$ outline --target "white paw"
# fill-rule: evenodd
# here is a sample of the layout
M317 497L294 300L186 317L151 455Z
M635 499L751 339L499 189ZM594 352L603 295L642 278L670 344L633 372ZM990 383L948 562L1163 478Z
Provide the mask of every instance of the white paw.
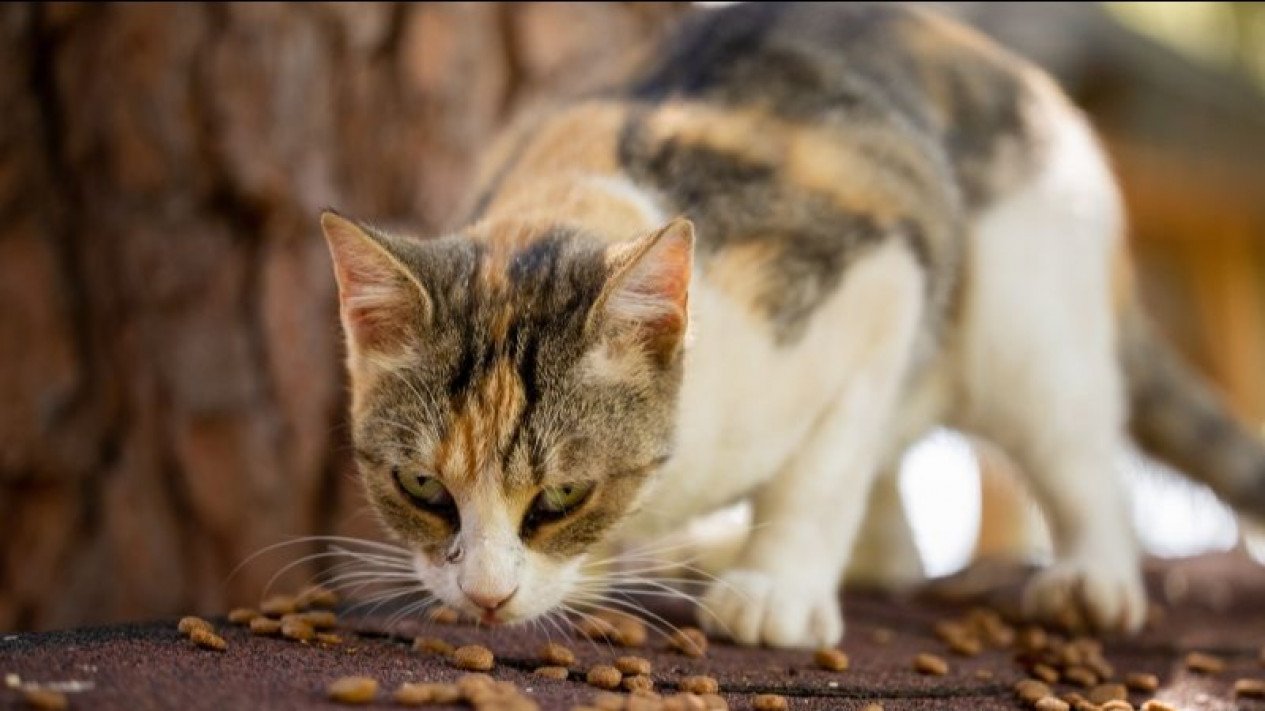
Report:
M834 645L842 638L843 621L837 595L832 584L814 593L809 587L753 570L735 570L727 573L714 583L703 600L700 612L701 623L708 633L727 637L742 644L781 647L815 648Z
M1082 614L1099 631L1137 632L1145 622L1147 609L1146 594L1137 564L1120 564L1092 563L1084 561L1062 561L1039 573L1026 587L1023 601L1025 614L1040 619L1056 621L1071 608Z

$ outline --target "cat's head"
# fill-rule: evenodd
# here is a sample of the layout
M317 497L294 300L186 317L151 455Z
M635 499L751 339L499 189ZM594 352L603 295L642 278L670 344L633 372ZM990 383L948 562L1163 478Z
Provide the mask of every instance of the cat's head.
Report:
M455 236L421 242L395 237L327 211L321 221L334 258L352 389L352 426L358 466L374 509L393 534L415 552L413 565L425 586L448 605L491 622L518 622L552 610L574 590L586 553L635 506L645 485L672 449L694 238L691 224L682 220L624 243L606 244L565 226L485 222Z

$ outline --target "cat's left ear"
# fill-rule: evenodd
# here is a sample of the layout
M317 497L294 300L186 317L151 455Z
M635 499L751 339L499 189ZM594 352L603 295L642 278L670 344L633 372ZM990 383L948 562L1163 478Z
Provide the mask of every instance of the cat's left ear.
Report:
M675 352L682 342L688 322L688 290L692 274L694 239L694 225L686 218L677 218L652 234L608 248L607 259L610 275L590 317L590 328L600 325L635 329L649 344L667 355Z

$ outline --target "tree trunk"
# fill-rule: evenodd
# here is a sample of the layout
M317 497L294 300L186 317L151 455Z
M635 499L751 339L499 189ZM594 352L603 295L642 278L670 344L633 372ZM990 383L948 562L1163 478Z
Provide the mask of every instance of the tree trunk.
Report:
M280 564L313 549L298 545L230 574L248 555L293 535L338 532L375 535L349 463L334 281L315 217L323 206L432 233L443 226L466 186L474 156L512 111L524 102L579 89L610 74L621 58L682 10L681 5L433 4L99 4L5 5L0 17L0 266L0 629L35 629L202 610L255 600ZM283 580L294 586L315 571L307 565Z

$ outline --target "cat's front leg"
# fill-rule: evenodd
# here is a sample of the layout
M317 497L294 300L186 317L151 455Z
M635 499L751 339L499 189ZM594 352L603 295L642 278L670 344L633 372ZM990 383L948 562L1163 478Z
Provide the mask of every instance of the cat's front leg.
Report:
M811 647L834 644L842 637L843 623L837 588L862 521L904 383L921 322L923 290L921 270L902 245L894 241L853 266L835 301L824 308L816 328L842 328L831 352L821 354L822 360L844 373L837 393L783 469L755 493L753 531L734 569L721 576L702 601L701 618L708 630L743 643L787 647Z

